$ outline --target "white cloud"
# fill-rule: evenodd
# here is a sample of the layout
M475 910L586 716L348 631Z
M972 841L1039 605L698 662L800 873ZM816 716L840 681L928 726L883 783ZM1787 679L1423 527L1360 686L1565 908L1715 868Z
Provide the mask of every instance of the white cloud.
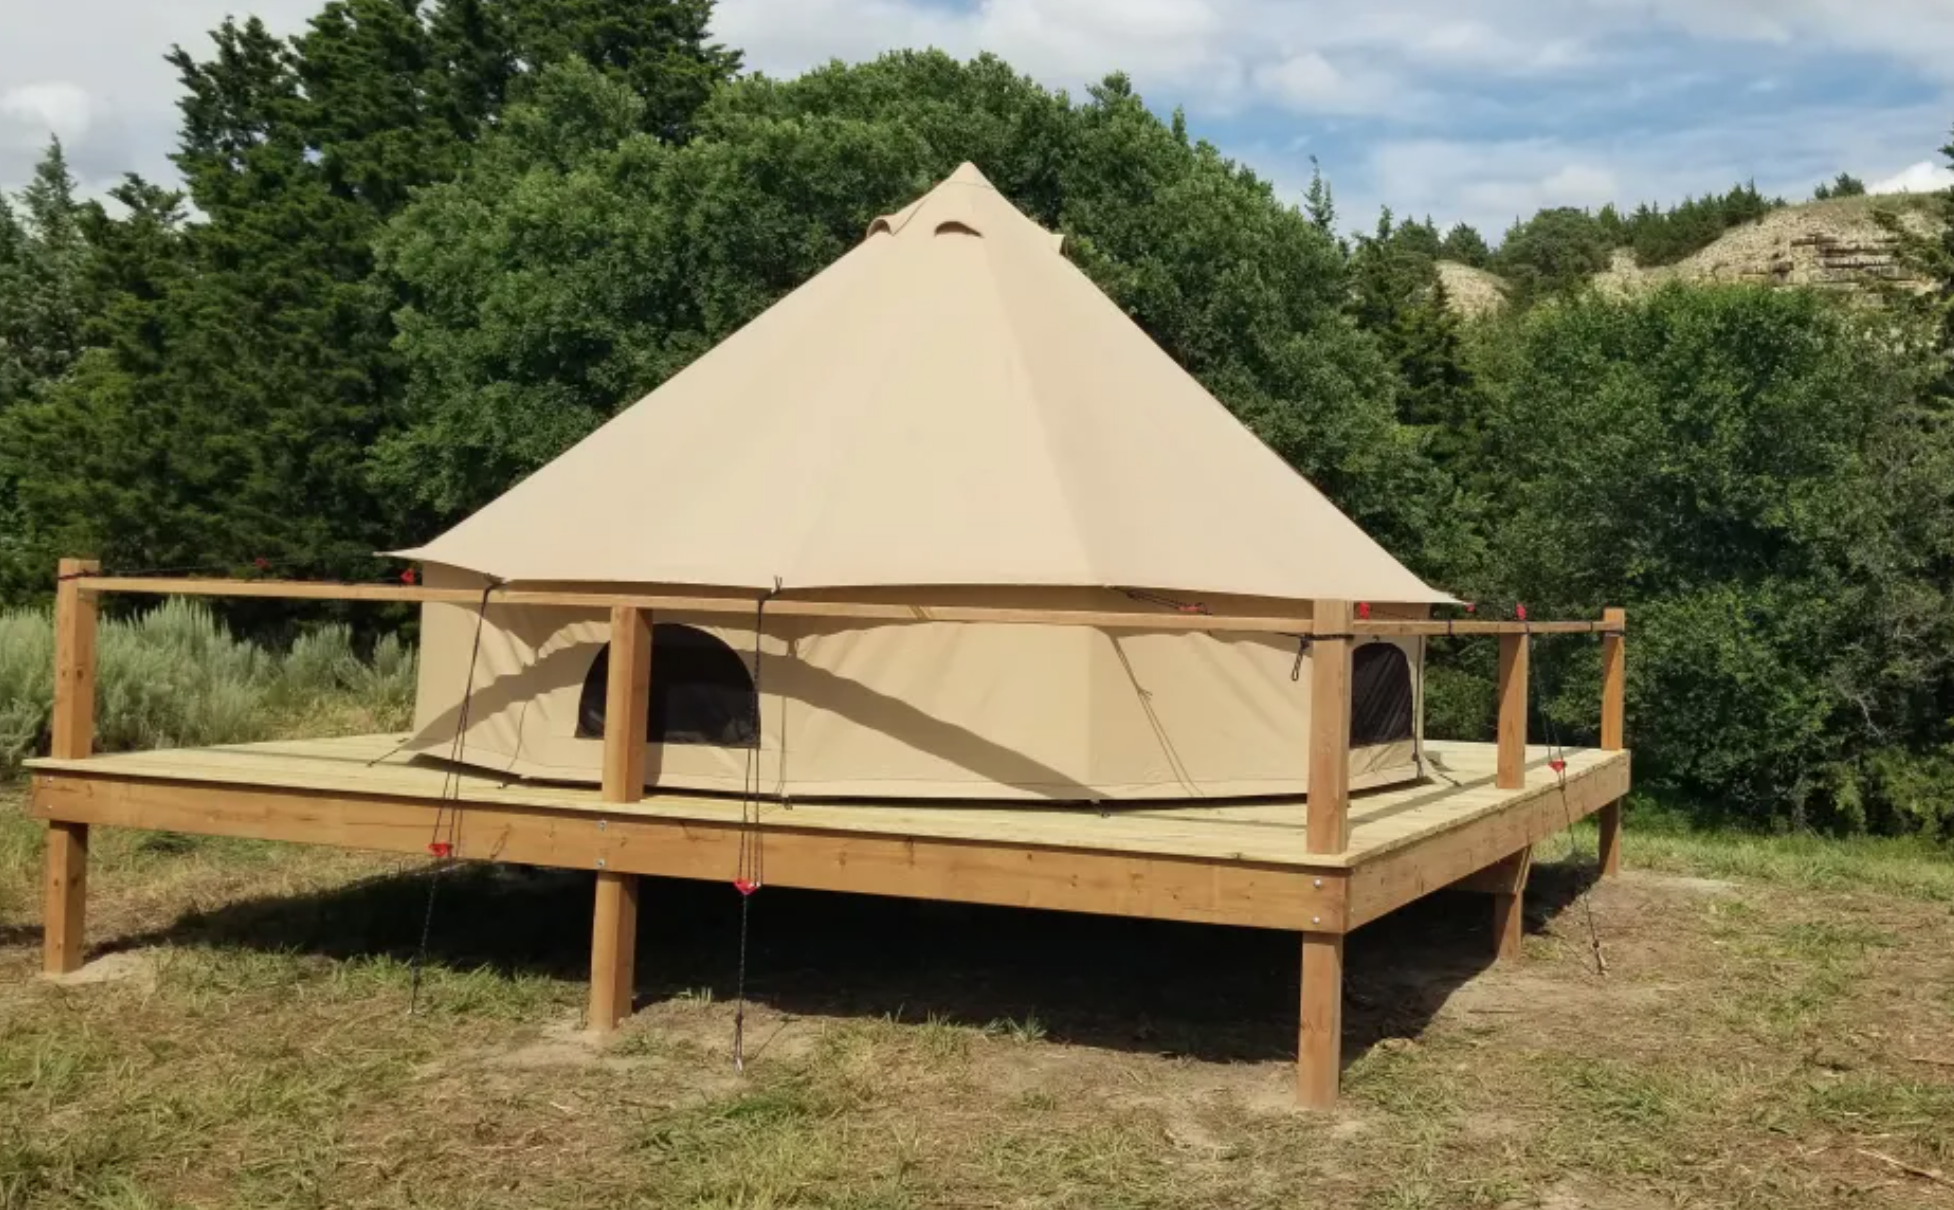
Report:
M319 0L0 0L0 141L0 189L14 190L28 179L50 132L61 134L72 168L86 189L100 192L130 169L159 179L174 179L167 157L175 144L177 80L162 56L176 43L202 57L210 52L207 34L229 14L258 13L276 32L292 33L323 3Z
M1752 179L1763 193L1796 201L1809 197L1815 185L1864 163L1903 163L1920 148L1919 132L1939 129L1949 106L1933 103L1871 111L1810 105L1769 109L1696 125L1683 125L1643 132L1525 138L1385 137L1367 146L1355 162L1326 164L1346 228L1368 231L1383 204L1402 217L1432 217L1443 226L1466 221L1495 239L1514 221L1547 206L1597 207L1608 202L1631 207L1643 201L1668 205ZM1232 149L1274 178L1286 197L1297 198L1308 180L1309 165L1301 155L1265 145ZM1927 163L1901 173L1925 189L1954 186L1954 173ZM1885 192L1897 179L1870 186Z
M96 104L86 89L65 80L23 85L0 91L0 121L9 143L24 142L37 146L44 145L51 134L66 143L73 143L83 138L88 131Z
M1671 199L1756 174L1760 185L1798 197L1845 166L1909 163L1936 145L1954 111L1954 93L1918 109L1824 113L1814 128L1806 111L1826 77L1808 69L1843 52L1865 53L1913 86L1954 79L1954 0L1374 0L1355 6L1344 0L718 0L714 33L767 73L787 76L834 57L856 61L893 48L936 46L963 57L990 50L1046 84L1075 89L1123 69L1156 107L1184 104L1205 132L1287 186L1308 180L1301 145L1320 151L1353 219L1387 198L1402 212L1455 215L1496 228L1537 205ZM20 186L50 128L61 132L83 184L101 189L129 169L169 179L178 84L162 56L173 42L207 54L206 32L230 12L258 12L279 33L297 31L322 0L0 0L0 190ZM1776 107L1760 118L1731 102ZM1768 102L1746 89L1774 87Z
M715 25L722 38L746 50L749 63L772 74L787 74L832 57L855 60L900 47L934 46L962 56L991 50L1049 85L1076 89L1118 69L1130 73L1149 94L1167 94L1196 112L1225 113L1258 104L1301 113L1405 115L1427 100L1419 70L1465 71L1502 76L1568 70L1588 60L1588 47L1579 30L1520 17L1523 0L1480 0L1485 19L1461 16L1444 0L1403 0L1356 8L1329 0L980 0L954 7L922 0L720 0Z
M1621 14L1649 14L1683 32L1709 38L1755 42L1820 52L1854 51L1893 58L1939 76L1954 78L1954 5L1944 0L1588 0L1589 4Z
M1384 112L1392 92L1417 92L1431 73L1503 80L1574 73L1624 54L1627 43L1660 37L1762 48L1791 60L1818 60L1846 50L1884 57L1954 80L1954 3L1949 0L1557 0L1374 0L1361 6L1335 0L1009 0L720 0L716 27L757 65L778 75L833 57L856 59L901 46L934 45L960 55L992 50L1048 83L1075 88L1117 68L1132 72L1145 88L1169 91L1192 108L1225 111L1256 101L1308 112Z
M1892 176L1870 183L1867 190L1874 194L1935 192L1954 188L1954 169L1931 161L1920 161Z

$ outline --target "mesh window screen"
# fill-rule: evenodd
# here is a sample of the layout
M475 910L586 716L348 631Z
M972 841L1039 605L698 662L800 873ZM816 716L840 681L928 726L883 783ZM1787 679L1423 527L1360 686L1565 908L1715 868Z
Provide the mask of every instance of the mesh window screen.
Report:
M647 732L649 742L743 748L756 747L759 733L758 703L752 679L744 660L728 645L704 631L677 624L655 624L652 629L652 670ZM578 738L602 738L606 717L609 650L607 643L592 662L582 689L576 734Z
M1355 748L1412 740L1414 728L1412 680L1408 661L1402 649L1391 643L1376 642L1358 647L1353 656L1351 746Z

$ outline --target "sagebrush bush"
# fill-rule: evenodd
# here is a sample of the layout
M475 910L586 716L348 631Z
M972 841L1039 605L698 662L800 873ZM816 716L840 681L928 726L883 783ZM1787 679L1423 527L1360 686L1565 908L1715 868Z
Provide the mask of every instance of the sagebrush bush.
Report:
M98 645L97 747L105 751L247 742L287 732L319 733L351 729L388 730L405 726L411 715L415 678L415 654L391 635L379 641L369 661L357 655L349 628L336 624L302 634L285 653L232 635L204 605L175 599L130 620L108 619L101 624ZM45 611L16 610L0 613L0 777L16 773L22 760L44 748L52 702L53 623Z

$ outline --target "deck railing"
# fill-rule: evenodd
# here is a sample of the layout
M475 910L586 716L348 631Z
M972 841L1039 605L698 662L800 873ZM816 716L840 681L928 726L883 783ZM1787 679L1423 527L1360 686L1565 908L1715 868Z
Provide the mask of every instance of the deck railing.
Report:
M1374 637L1498 635L1498 787L1523 788L1528 721L1528 640L1535 634L1597 633L1602 642L1601 748L1623 748L1625 610L1610 607L1595 621L1369 619L1351 601L1315 600L1310 614L1251 616L1123 611L918 605L773 598L765 606L769 615L863 621L1067 625L1154 630L1281 634L1309 641L1312 657L1310 778L1305 827L1310 853L1341 854L1348 844L1350 695L1353 650L1358 641ZM60 562L56 601L56 666L51 755L71 759L90 754L93 736L97 601L101 593L373 602L540 605L610 608L613 634L633 637L613 650L630 656L611 660L602 784L608 801L634 801L643 797L643 746L628 740L644 733L650 670L649 615L660 610L752 617L754 602L747 598L579 590L489 589L293 581L103 576L96 562L66 558ZM1610 807L1602 820L1603 864L1611 873L1618 860L1618 807Z
M1305 821L1306 846L1312 854L1345 853L1349 836L1349 753L1353 648L1371 637L1496 635L1499 640L1497 785L1505 790L1524 787L1528 708L1528 640L1535 634L1594 633L1602 642L1601 748L1618 751L1623 745L1625 612L1611 607L1596 621L1371 619L1349 601L1317 600L1308 615L1235 616L1200 613L1008 608L773 599L766 606L773 616L879 621L1057 625L1235 633L1276 633L1308 640L1312 655L1310 769ZM644 797L643 766L650 669L649 615L660 610L751 617L752 599L629 592L490 589L290 581L103 576L96 562L66 558L59 564L55 616L55 682L50 755L74 760L91 754L94 731L97 604L104 593L303 600L608 607L614 634L604 740L603 795L607 801L632 802ZM88 842L85 824L51 823L48 874L49 921L77 919L80 914L53 910L80 894ZM1619 863L1619 804L1606 807L1600 817L1602 868L1612 874ZM78 928L49 936L49 967L71 968L80 959ZM632 895L626 875L600 875L600 894ZM629 938L612 938L612 948L629 944Z

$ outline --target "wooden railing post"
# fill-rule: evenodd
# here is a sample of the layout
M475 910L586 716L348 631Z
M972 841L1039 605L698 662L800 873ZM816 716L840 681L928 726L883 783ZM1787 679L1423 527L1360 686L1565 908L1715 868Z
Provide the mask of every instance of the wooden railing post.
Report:
M1349 601L1321 600L1312 604L1309 776L1305 841L1308 853L1342 854L1348 846L1348 832L1353 608ZM1339 920L1336 928L1303 931L1297 1076L1298 1101L1306 1107L1325 1108L1335 1104L1340 1084L1343 957L1344 941Z
M99 572L99 563L91 560L63 559L59 561L54 614L55 661L50 756L59 759L84 759L91 754L95 730L97 594L82 590L77 578Z
M99 562L64 558L58 564L54 617L54 679L50 734L50 756L62 759L86 759L92 752L95 723L97 602L95 593L82 591L77 578L99 571ZM87 824L50 820L46 836L44 920L44 971L51 975L69 974L81 966L84 955L88 834Z
M1350 753L1352 645L1352 607L1349 601L1315 601L1313 612L1314 635L1311 642L1311 711L1306 836L1307 851L1314 854L1339 854L1345 850L1348 838L1348 778Z
M646 613L634 605L612 607L603 756L603 797L606 802L635 803L644 797L651 661L651 636ZM593 917L592 964L588 1024L593 1031L610 1032L632 1012L638 907L638 877L605 869L600 857Z
M1601 641L1602 689L1600 748L1618 752L1625 747L1625 608L1607 608L1602 615L1603 623L1616 633L1604 634ZM1619 875L1622 821L1621 803L1618 799L1598 811L1600 872L1605 878Z
M1498 664L1497 787L1501 789L1519 789L1524 787L1528 712L1528 634L1501 634Z

